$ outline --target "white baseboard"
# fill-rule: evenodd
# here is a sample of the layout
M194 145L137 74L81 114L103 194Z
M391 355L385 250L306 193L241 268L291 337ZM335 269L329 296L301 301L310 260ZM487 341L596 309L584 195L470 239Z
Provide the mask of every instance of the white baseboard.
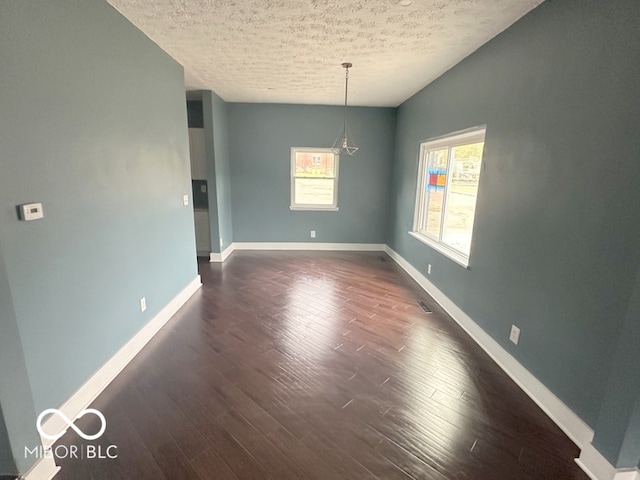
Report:
M212 252L210 254L210 262L219 263L224 262L229 255L234 251L234 245L232 242L231 244L227 246L227 248L220 253L216 253Z
M55 464L53 457L46 457L44 456L35 462L33 465L22 478L25 480L52 480L56 474L61 468Z
M617 471L616 476L615 474L614 480L640 480L640 471L637 467L636 469L623 471Z
M65 402L58 409L70 419L75 419L79 413L90 405L95 399L127 365L178 310L201 286L201 280L199 274L151 320L94 374ZM59 432L69 426L57 415L53 415L42 425L45 432ZM42 445L49 446L56 442L42 437Z
M222 251L221 254L221 261L224 262L229 255L234 251L234 245L232 242L231 244L227 246L227 248Z
M281 251L285 250L296 251L385 251L386 245L382 244L339 243L300 242L233 242L221 253L210 252L210 262L218 263L224 262L233 251L238 250L250 251L254 250L257 251L274 250Z
M633 469L617 469L590 443L582 448L580 455L576 462L589 477L591 480L640 480L640 472L637 468Z
M331 243L309 242L233 242L233 250L300 250L311 251L315 250L330 251L385 251L386 245L382 244L348 243Z
M589 443L581 447L580 457L575 461L589 477L591 480L613 480L616 473L615 469L591 443Z
M422 274L394 250L387 246L386 251L392 259L398 263L436 302L445 309L448 313L475 341L565 433L578 447L582 448L590 443L594 434L593 430L552 392L523 366L442 292L438 289Z

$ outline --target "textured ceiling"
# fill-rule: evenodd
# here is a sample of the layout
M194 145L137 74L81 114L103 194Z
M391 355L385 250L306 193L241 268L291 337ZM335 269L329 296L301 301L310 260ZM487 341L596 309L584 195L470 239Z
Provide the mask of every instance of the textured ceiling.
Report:
M349 105L396 106L442 74L539 4L540 0L299 0L107 0L185 68L186 90L212 89L226 101L243 102L326 104L338 105L344 102L344 70L340 63L353 62L349 83Z

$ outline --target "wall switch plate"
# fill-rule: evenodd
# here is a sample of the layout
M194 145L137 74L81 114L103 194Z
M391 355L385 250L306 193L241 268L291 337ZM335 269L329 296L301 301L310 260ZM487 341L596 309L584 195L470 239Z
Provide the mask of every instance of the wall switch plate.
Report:
M518 345L520 333L520 329L516 326L512 325L509 338L511 342L512 342L517 345Z
M184 195L183 198L183 204L184 206L188 206L189 204L189 197L188 195Z
M427 273L430 275L432 270L432 266L433 265L429 264L428 265Z
M311 230L310 233L310 237L312 238L316 238L316 232L315 230Z
M30 221L39 219L43 218L43 209L41 203L29 203L29 204L18 205L19 219L25 221Z
M140 300L140 308L141 312L144 312L146 309L147 308L146 303L146 297L142 297Z
M224 239L220 238L220 246L222 249L223 245L223 240Z

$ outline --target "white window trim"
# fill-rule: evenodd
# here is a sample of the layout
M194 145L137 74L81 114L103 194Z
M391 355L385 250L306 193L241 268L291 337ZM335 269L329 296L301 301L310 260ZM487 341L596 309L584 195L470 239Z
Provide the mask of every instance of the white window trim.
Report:
M294 204L295 194L295 154L298 152L310 152L333 153L331 148L297 147L291 147L290 168L290 211L339 211L338 202L339 168L339 155L334 153L335 167L334 188L334 202L332 205L302 204Z
M408 232L411 236L430 247L441 253L465 268L469 269L470 257L440 241L434 237L417 231L424 204L423 197L421 193L425 179L425 170L427 167L427 163L424 158L425 150L430 150L445 146L450 147L472 143L476 141L484 140L486 136L486 125L482 125L446 135L428 139L420 143L420 147L418 161L418 175L416 187L416 196L414 212L414 219L412 230ZM446 192L450 190L451 175L447 174L447 183L445 187ZM443 200L444 223L446 219L446 194Z
M322 206L320 205L316 206L312 205L306 206L299 206L301 205L294 206L292 205L288 208L292 211L339 211L339 207L327 206Z
M448 247L447 245L434 240L420 233L413 231L407 232L413 237L428 246L446 256L463 267L467 269L469 268L469 258L459 252L458 251Z

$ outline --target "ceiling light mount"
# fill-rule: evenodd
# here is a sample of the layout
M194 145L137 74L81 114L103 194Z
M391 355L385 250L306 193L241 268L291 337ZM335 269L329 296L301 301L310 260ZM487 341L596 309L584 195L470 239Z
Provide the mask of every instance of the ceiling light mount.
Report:
M350 157L359 149L353 143L352 138L350 145L349 138L351 135L348 126L348 90L349 70L352 66L352 63L348 62L343 62L342 66L345 70L345 84L344 107L344 123L340 132L336 138L331 148L332 152L335 154L347 153Z

